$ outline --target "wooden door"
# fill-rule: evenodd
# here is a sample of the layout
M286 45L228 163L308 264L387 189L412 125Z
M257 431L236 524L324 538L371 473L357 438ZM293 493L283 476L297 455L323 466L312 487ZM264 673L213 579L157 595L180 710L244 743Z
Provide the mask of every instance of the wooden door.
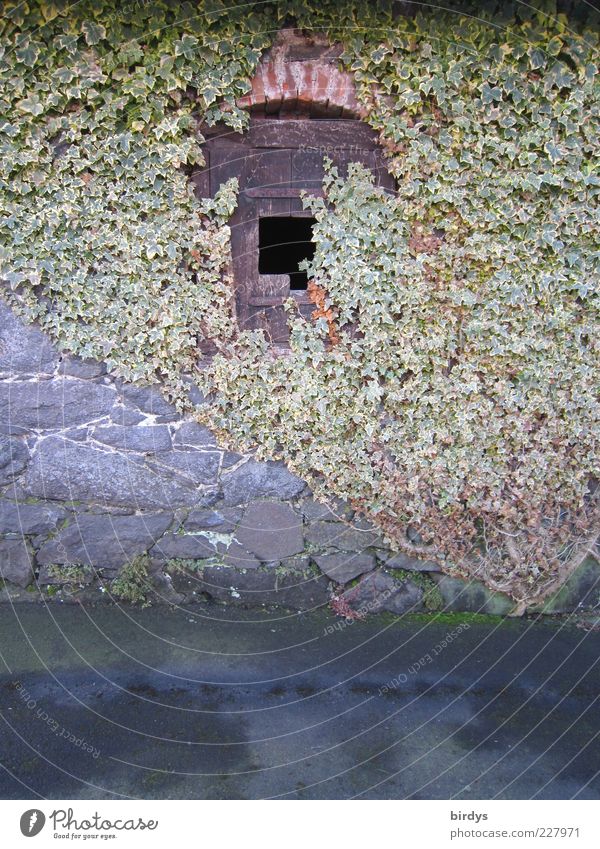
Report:
M252 118L249 131L242 135L216 129L205 145L206 167L192 176L199 196L212 196L223 182L232 177L239 179L240 192L238 206L230 221L233 271L236 289L237 318L242 329L263 329L273 343L285 344L290 337L283 303L292 296L300 312L309 318L314 308L305 291L290 290L290 277L284 274L260 274L259 269L259 219L273 216L310 217L311 213L302 207L301 192L321 195L325 156L329 157L344 177L350 162L360 162L375 174L376 183L388 191L395 191L394 180L384 167L384 158L374 131L362 122L351 120L297 120Z

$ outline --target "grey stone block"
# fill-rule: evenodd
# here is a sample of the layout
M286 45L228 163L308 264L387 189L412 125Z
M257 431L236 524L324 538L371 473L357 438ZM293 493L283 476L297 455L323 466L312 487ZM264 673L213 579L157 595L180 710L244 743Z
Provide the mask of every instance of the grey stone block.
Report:
M52 374L58 362L58 352L47 337L35 325L27 324L16 316L5 302L0 299L0 372L15 374Z
M196 587L196 592L204 592L217 600L249 606L277 605L293 610L306 611L326 606L329 600L328 580L323 576L308 576L301 572L282 575L275 570L260 570L245 573L235 568L224 566L205 567Z
M344 584L356 577L367 572L372 571L375 567L376 561L373 555L362 553L339 553L335 554L316 556L313 558L321 571L337 583Z
M386 611L399 615L409 612L414 612L422 609L423 590L409 581L399 581L381 571L376 571L368 574L355 586L346 590L341 597L354 611L364 614L375 613Z
M319 520L334 521L341 519L351 519L355 512L347 505L339 499L332 499L330 504L316 501L312 498L304 501L302 507L302 511L305 518L311 521Z
M177 447L195 447L216 446L214 435L209 430L196 422L186 421L173 433L173 445Z
M40 565L61 564L89 565L97 569L115 570L135 557L147 551L164 533L172 522L173 516L169 513L159 513L130 516L121 516L83 513L76 516L68 526L60 531L56 537L46 542L37 553L37 560Z
M369 530L361 530L357 527L349 526L345 523L317 521L309 526L306 532L306 540L318 548L331 547L346 551L362 551L376 544L381 544L381 536L376 532Z
M222 560L226 565L236 567L240 570L247 569L256 569L261 566L261 562L251 553L236 541L234 541L227 547L220 545L218 547L219 551L222 552Z
M43 535L53 531L59 523L63 521L68 514L66 510L61 507L51 503L33 504L20 504L6 500L0 500L0 533L29 534Z
M172 559L199 560L211 558L216 554L215 546L203 536L184 534L167 534L160 539L149 552L153 562L165 562Z
M3 581L7 581L20 587L27 587L32 581L34 576L33 572L32 557L27 544L24 539L0 539L0 577Z
M29 466L21 480L23 491L30 496L55 500L80 501L87 503L122 506L137 509L170 508L206 504L206 494L198 487L208 485L216 479L219 456L197 455L195 464L189 464L184 472L168 467L168 458L164 458L164 463L152 463L136 456L104 451L84 444L74 443L53 436L41 440Z
M304 548L301 517L287 504L266 501L249 505L244 512L242 520L236 532L236 538L243 546L263 561L274 561L300 553Z
M79 427L73 428L68 429L62 432L62 436L69 440L80 442L86 442L88 439L90 427L84 425Z
M146 415L135 409L117 404L111 412L111 421L122 426L126 426L135 425L143 421L146 417Z
M150 468L155 469L163 474L207 486L216 484L218 475L220 454L216 451L180 451L170 450L156 453L153 457L148 457L144 462Z
M558 590L542 603L531 607L529 612L541 612L550 614L565 613L586 610L600 610L600 563L594 556L589 555Z
M430 560L420 560L411 557L406 554L400 552L387 557L386 555L382 558L384 563L387 568L423 572L440 572L441 568L439 564Z
M234 452L228 451L224 451L222 458L222 468L227 469L232 467L238 464L243 459L243 455Z
M191 404L196 407L200 407L206 404L206 398L194 381L190 376L185 376L183 379L187 386L187 396Z
M150 597L154 603L159 603L173 605L179 605L185 601L185 594L177 591L171 576L162 573L154 576L152 582L152 587L150 591Z
M311 568L311 558L307 555L298 555L298 556L287 558L281 561L280 565L282 569L289 569L293 571L305 571Z
M195 503L195 506L202 507L212 507L222 500L222 492L218 489L210 489L202 492Z
M163 572L163 574L168 574L172 586L174 591L181 595L184 602L193 602L201 597L204 590L202 584L202 577L198 570L174 568L172 565L167 568L167 573Z
M13 480L18 474L22 472L27 465L30 456L29 451L25 443L21 440L0 435L0 485L3 485Z
M270 497L284 499L292 498L299 494L305 488L305 482L300 479L287 470L283 464L278 462L259 462L251 460L230 472L223 473L222 482L225 504L230 505L236 505L248 502L258 498Z
M117 425L96 427L92 431L92 437L97 441L118 449L154 453L171 449L171 438L167 425L145 426L144 425L125 427Z
M109 415L114 405L116 394L112 387L90 382L58 378L39 382L34 381L28 382L0 383L0 416L15 433L25 430L39 430L70 427L87 423Z
M82 359L76 356L63 356L58 369L58 373L63 375L75 377L81 379L92 379L100 376L106 373L107 369L105 363L90 359Z
M170 404L162 395L160 387L156 386L138 386L121 382L119 384L121 396L132 405L147 413L162 417L165 420L174 420L180 417L174 405Z
M505 594L490 590L480 581L473 579L465 579L452 577L444 574L431 574L437 585L442 597L445 611L470 612L492 615L508 615L514 608L516 603Z
M184 527L186 531L192 532L202 530L212 530L219 533L229 533L233 531L240 520L242 515L242 510L239 508L231 508L225 507L219 510L203 508L195 509L190 512L184 522Z
M0 541L0 578L15 584L21 587L26 587L32 582L34 575L32 564L32 558L24 539L5 539Z

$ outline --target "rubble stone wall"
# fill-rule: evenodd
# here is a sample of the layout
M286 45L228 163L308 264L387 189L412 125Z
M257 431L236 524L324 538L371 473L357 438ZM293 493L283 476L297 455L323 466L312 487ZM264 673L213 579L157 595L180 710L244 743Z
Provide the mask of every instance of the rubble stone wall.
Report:
M233 453L220 447L211 432L191 419L182 418L156 388L129 385L107 374L104 364L63 355L37 327L23 323L0 301L0 573L2 601L119 600L117 578L127 578L135 564L144 600L182 604L201 599L250 605L279 604L298 611L332 604L342 615L446 609L505 614L513 610L510 598L487 591L482 585L442 575L437 565L393 553L377 530L342 503L322 504L314 499L307 485L278 462L257 462L252 456ZM564 590L552 610L597 606L599 569L596 558L588 558L572 590Z

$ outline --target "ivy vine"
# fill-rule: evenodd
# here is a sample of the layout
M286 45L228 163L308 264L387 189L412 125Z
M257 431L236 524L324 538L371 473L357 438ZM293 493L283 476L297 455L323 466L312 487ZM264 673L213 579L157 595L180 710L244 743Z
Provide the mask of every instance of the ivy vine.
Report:
M194 373L213 403L203 414L236 445L282 458L320 493L345 497L380 524L397 545L416 553L444 558L447 571L473 574L521 599L532 598L557 579L579 541L590 536L599 518L592 481L599 476L598 338L600 85L597 30L576 28L552 3L517 5L511 18L425 9L412 16L397 14L396 4L293 0L275 4L137 2L127 5L30 1L6 5L0 62L0 269L9 302L74 352L103 359L128 380L162 381L168 394L183 401L184 376ZM380 132L399 191L395 197L384 194L358 164L344 178L328 168L324 200L306 199L315 216L316 256L309 267L318 315L311 322L298 317L290 304L291 351L277 357L262 334L237 331L227 270L229 245L227 218L234 207L236 185L226 183L212 202L195 200L186 172L203 161L200 120L243 129L248 116L235 106L278 26L291 23L343 43L342 63L353 73L371 125ZM219 352L198 369L198 344L211 339Z

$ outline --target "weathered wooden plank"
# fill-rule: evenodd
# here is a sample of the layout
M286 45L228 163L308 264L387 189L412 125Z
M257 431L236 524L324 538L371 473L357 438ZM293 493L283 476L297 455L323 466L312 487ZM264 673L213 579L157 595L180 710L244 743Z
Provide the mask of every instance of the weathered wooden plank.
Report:
M309 306L313 311L315 307L313 302L310 298L306 290L292 290L290 293L299 306Z
M195 173L193 179L198 196L206 196L207 180L212 195L227 178L238 177L241 190L237 207L231 219L232 260L236 291L236 310L241 329L263 329L273 343L285 344L289 339L288 316L283 307L283 302L292 296L300 314L310 321L315 306L304 289L290 289L290 276L286 274L259 274L259 218L280 216L312 217L311 210L303 208L302 193L322 198L323 160L327 155L345 176L349 162L359 161L375 174L377 184L389 192L396 191L395 181L387 170L385 158L373 130L361 121L343 119L331 120L271 118L264 116L251 118L250 130L244 134L233 133L227 128L213 128L205 145L208 167Z
M324 156L320 151L301 149L292 152L292 186L308 188L320 190L321 188L324 176Z
M254 328L263 328L272 341L277 342L286 341L289 336L286 313L283 307L283 302L290 296L290 279L288 274L258 274L248 301L249 307L249 324Z
M271 296L251 295L248 299L248 304L252 307L258 307L281 306L285 302L285 297Z
M261 187L244 189L243 193L246 197L251 198L263 199L270 198L276 199L295 198L300 198L303 192L315 196L323 197L323 193L322 189L314 189L310 187L306 187L292 188L285 186L283 187Z
M345 119L328 120L324 119L280 119L276 120L258 120L252 121L247 135L250 146L260 148L291 148L307 150L313 149L326 154L327 149L348 148L374 150L377 146L377 134L373 129L361 121Z
M266 301L263 305L274 305L281 304L285 298L289 296L290 288L290 279L288 274L258 274L255 281L253 289L250 294L250 299L256 299Z
M275 189L288 188L291 180L291 151L284 149L275 149L273 150L254 150L246 156L243 179L243 186L245 190L256 188L265 189Z
M258 272L258 224L256 213L255 202L247 200L242 194L238 200L238 205L230 221L231 237L232 271L235 283L235 293L236 315L241 329L248 329L248 298L254 278Z
M258 196L255 200L256 217L286 216L290 216L290 206L291 202L289 198L285 197L262 197Z
M311 305L312 302L306 292L302 290L289 290L289 275L260 275L260 278L265 277L287 277L287 284L288 290L282 295L270 295L264 294L250 295L249 300L250 305L256 307L278 306L282 305L287 298L292 297L300 305Z
M240 179L245 166L246 160L244 153L244 149L239 146L226 143L220 143L209 148L210 166L210 187L211 195L214 196L220 185L233 177Z
M190 177L193 187L194 193L199 199L211 197L210 172L210 151L206 147L204 151L205 165L201 168L194 170Z

